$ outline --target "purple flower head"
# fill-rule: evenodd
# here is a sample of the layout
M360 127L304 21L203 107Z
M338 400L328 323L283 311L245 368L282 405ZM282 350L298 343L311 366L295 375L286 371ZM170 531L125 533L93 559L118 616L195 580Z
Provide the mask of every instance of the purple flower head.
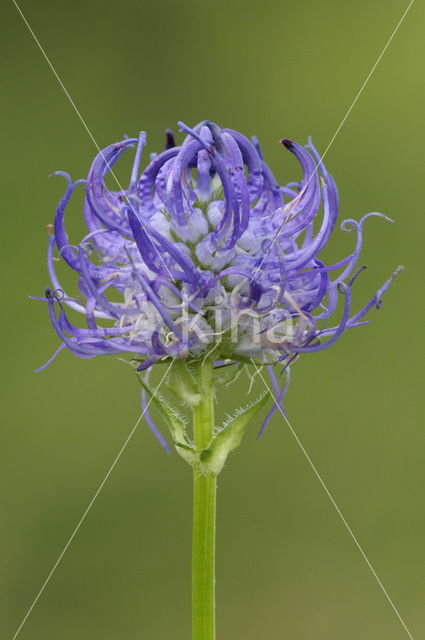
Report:
M363 224L370 215L386 217L373 212L357 220L343 220L341 230L355 233L355 247L350 255L328 266L319 257L337 223L338 195L333 178L328 174L311 140L305 148L285 138L281 144L296 157L303 171L303 180L280 186L265 163L257 139L251 141L235 130L223 129L206 120L192 129L179 122L187 137L176 147L173 134L167 130L165 151L151 157L149 165L140 173L139 167L146 134L111 145L97 155L85 181L72 182L66 173L67 189L58 206L53 226L49 226L48 266L52 287L45 294L53 326L64 346L80 357L132 353L139 370L147 370L157 361L202 358L212 354L218 366L248 362L286 367L298 354L321 351L335 343L347 329L365 324L364 318L371 306L380 306L381 298L399 270L386 282L360 311L351 312L351 290L362 267L357 266L362 243ZM88 234L77 244L71 243L65 231L64 214L75 187L82 182L85 186L84 215ZM110 190L104 180L121 155L131 147L137 147L128 189ZM72 298L63 292L54 268L58 258L76 272L80 295ZM66 307L84 315L85 326L75 326L67 317ZM284 397L270 367L279 401Z

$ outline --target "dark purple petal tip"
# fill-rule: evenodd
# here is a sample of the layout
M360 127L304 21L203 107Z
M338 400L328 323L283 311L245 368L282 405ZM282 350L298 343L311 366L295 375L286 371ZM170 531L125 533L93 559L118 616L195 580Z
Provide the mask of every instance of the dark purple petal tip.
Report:
M284 138L282 140L281 138L281 142L286 148L290 149L295 144L290 139Z

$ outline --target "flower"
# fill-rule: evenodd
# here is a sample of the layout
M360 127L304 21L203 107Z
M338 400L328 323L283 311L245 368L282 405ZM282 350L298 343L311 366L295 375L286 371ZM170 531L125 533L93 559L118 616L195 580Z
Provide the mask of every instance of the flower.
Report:
M380 306L382 295L402 268L398 269L361 310L351 315L351 289L362 268L357 268L362 242L363 225L368 217L384 215L371 212L358 221L345 219L340 226L346 232L355 231L356 243L352 253L335 264L327 265L318 257L330 238L338 215L338 194L333 178L328 174L311 140L305 148L285 138L282 143L296 158L303 169L303 179L280 187L265 162L256 137L251 141L235 130L223 129L206 120L192 129L179 122L186 136L181 146L176 146L172 133L168 131L165 151L151 157L149 165L138 175L146 134L108 146L96 156L86 180L73 182L66 173L67 189L58 206L53 226L49 225L48 268L52 286L45 291L50 317L62 344L79 357L132 353L139 371L148 370L156 361L200 358L212 353L218 366L249 362L268 365L280 404L286 389L280 390L271 365L279 363L283 371L299 354L317 352L332 346L347 329L365 324L364 317L372 306ZM64 213L77 184L85 184L84 217L89 233L76 245L70 243L64 227ZM137 144L129 188L112 190L105 185L105 177L122 154ZM65 295L55 272L55 246L59 256L77 275L80 298ZM76 327L66 316L65 306L85 315L86 327ZM336 322L338 298L343 298L343 312Z

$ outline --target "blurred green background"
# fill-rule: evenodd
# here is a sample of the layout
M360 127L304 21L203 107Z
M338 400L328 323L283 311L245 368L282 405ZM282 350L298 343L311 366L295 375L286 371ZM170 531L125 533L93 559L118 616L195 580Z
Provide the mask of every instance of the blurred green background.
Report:
M424 5L416 1L325 158L341 192L341 219L379 210L396 219L394 226L375 218L366 223L363 262L370 267L356 283L354 305L362 305L401 262L407 269L386 294L382 310L370 312L371 325L346 334L337 346L324 353L302 358L296 365L286 407L290 420L416 640L425 635L425 556L423 380L424 86ZM408 2L270 1L163 2L21 0L20 6L100 146L146 129L149 151L162 149L165 129L181 119L191 125L206 117L260 138L267 161L282 184L299 176L298 164L278 143L282 135L306 143L309 133L323 152L405 9ZM85 177L96 149L10 0L2 7L2 174L3 345L1 459L0 636L10 640L140 413L138 385L129 368L113 357L82 361L65 351L44 373L32 373L59 346L44 305L26 299L27 294L41 295L48 281L45 264L46 230L65 185L61 178L47 179L56 168L69 171L73 178ZM219 481L217 545L217 638L224 640L271 638L396 640L408 637L280 415L276 415L259 444L256 440L258 425L252 425L241 447L231 457ZM166 456L144 423L140 425L19 635L22 640L85 639L190 639L191 472L178 455ZM246 402L246 379L220 400L219 414ZM347 255L355 238L336 229L331 248L332 257ZM82 223L77 194L67 222L78 241Z

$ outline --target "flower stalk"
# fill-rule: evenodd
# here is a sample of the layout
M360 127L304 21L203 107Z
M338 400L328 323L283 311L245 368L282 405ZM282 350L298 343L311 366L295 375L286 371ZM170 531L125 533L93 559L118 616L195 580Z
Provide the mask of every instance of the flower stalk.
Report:
M192 560L192 626L193 640L215 640L215 550L216 494L216 474L209 472L203 473L200 466L193 466L193 537ZM197 374L201 395L201 400L197 406L193 408L193 425L194 445L199 455L209 446L214 434L213 373L213 363L210 359L198 365Z
M193 538L192 561L192 618L193 640L215 640L215 556L216 480L224 465L230 452L239 446L249 422L266 403L269 397L269 393L264 393L245 407L237 409L232 416L228 414L221 427L215 426L214 413L214 400L216 392L220 387L230 385L236 378L235 373L225 374L220 366L217 367L213 357L194 359L189 366L181 361L175 360L166 380L166 385L183 406L191 409L193 420L192 434L188 429L187 421L158 390L153 390L147 381L148 373L136 372L146 398L152 401L168 426L176 451L193 469Z

